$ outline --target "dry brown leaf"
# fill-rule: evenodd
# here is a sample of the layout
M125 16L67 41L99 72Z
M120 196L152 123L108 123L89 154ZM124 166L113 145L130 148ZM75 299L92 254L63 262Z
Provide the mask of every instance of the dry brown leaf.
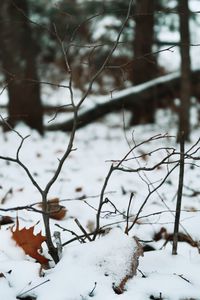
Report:
M191 212L197 212L197 208L193 206L185 206L184 209Z
M15 190L18 192L20 192L24 191L24 189L23 187Z
M139 153L142 160L147 161L149 157L149 155L141 150L140 149Z
M163 246L165 246L169 241L173 241L174 235L173 233L168 233L166 228L164 227L162 227L159 232L155 233L154 236L154 241L158 241L164 238L165 242ZM178 241L181 242L185 242L189 244L193 247L197 247L199 251L199 242L192 239L192 237L186 234L179 232L178 235Z
M0 219L0 227L1 225L5 225L9 224L14 223L13 219L9 216L1 216Z
M53 198L47 202L47 210L49 214L50 218L57 220L61 220L66 216L67 210L65 207L59 204L59 198ZM42 202L41 204L40 202L39 207L43 208L44 206Z
M156 169L158 170L162 170L163 168L163 166L162 165L158 165Z
M47 265L49 260L43 256L37 251L41 251L41 245L45 240L46 242L46 237L42 236L41 232L36 235L34 235L34 226L31 227L27 229L25 228L19 229L19 221L17 217L16 227L14 230L14 225L11 229L12 234L12 238L14 239L18 246L19 246L23 249L25 253L35 259L42 265Z

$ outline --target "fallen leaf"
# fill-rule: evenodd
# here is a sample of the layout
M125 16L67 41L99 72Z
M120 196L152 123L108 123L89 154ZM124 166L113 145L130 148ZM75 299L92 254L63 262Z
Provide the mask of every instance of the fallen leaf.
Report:
M37 154L36 152L36 157L38 158L42 157L42 154L38 152Z
M160 170L164 168L160 165L158 165L157 168L157 170Z
M191 212L197 212L197 208L196 208L193 206L185 206L184 209Z
M62 220L65 216L67 212L67 209L63 206L59 204L59 198L53 198L47 202L47 210L49 214L50 218L57 220ZM42 202L41 204L40 202L39 207L43 208L44 206Z
M24 188L22 187L18 189L16 189L17 192L21 192L24 191Z
M165 241L164 246L170 241L173 241L174 235L173 233L168 233L166 228L164 227L162 227L159 232L155 233L154 236L154 241L158 241L162 239L166 240ZM179 232L178 235L178 241L181 242L185 242L189 244L193 247L196 247L199 251L199 242L192 239L193 238L189 235Z
M80 192L84 189L82 187L78 187L74 190L77 192Z
M1 225L5 225L9 224L14 223L13 219L9 216L1 216L0 219L0 227Z
M27 229L25 228L19 229L19 221L17 217L16 227L14 231L14 225L11 229L12 234L12 238L14 239L18 246L19 246L23 249L25 253L35 259L42 265L47 265L49 260L43 256L37 251L41 251L41 245L45 240L46 242L46 237L42 236L41 232L36 235L34 235L34 226L31 227Z
M147 161L149 157L149 154L146 153L142 151L139 151L140 157L142 160Z

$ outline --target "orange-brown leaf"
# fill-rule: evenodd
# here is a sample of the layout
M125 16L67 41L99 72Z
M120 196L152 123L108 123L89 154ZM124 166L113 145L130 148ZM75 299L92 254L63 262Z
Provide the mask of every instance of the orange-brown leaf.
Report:
M61 220L65 217L67 210L64 206L60 205L59 200L59 198L53 198L47 202L47 210L49 214L50 218L57 220ZM42 208L44 208L43 202L38 205Z
M11 230L12 234L12 238L16 241L17 245L21 247L27 255L28 255L37 260L40 264L45 265L47 265L49 260L43 256L38 252L41 248L41 244L45 241L46 241L46 237L42 236L41 232L35 235L34 234L34 226L31 227L27 229L25 228L19 229L19 222L17 218L16 228L14 229L12 226Z

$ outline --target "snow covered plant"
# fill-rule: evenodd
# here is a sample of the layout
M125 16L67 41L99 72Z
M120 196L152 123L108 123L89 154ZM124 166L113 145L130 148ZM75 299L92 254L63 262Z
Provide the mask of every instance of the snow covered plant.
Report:
M157 146L153 150L140 153L141 146L148 148L148 144L156 142L160 144L162 140L170 139L171 137L167 135L162 135L158 134L137 144L133 138L133 146L130 146L130 150L124 155L122 159L112 161L111 165L102 187L100 194L99 204L96 210L96 222L94 228L89 235L77 219L75 221L82 233L81 237L75 234L77 236L71 241L82 240L94 241L99 234L104 232L104 227L101 227L100 220L105 213L102 207L114 207L115 212L121 214L125 219L125 226L124 231L127 235L140 218L140 214L151 195L158 191L158 190L180 163L180 159L176 156L180 154L172 147L161 147ZM37 252L42 242L46 241L49 253L56 264L59 260L62 248L58 233L56 235L57 246L55 246L52 240L52 235L50 227L50 218L61 219L65 216L66 209L60 205L58 199L48 200L49 190L58 178L63 164L72 150L72 140L69 142L67 150L59 161L57 168L52 177L46 184L45 188L42 188L36 180L27 166L23 162L20 156L20 152L25 141L29 136L23 137L16 129L11 129L19 137L20 141L15 157L4 156L0 156L0 159L18 164L26 173L32 184L40 193L42 200L40 207L41 209L35 208L35 204L21 207L16 207L15 210L20 210L24 209L38 213L41 213L43 218L45 231L45 238L38 234L36 239L33 235L34 226L28 230L19 230L19 223L18 219L16 230L12 229L13 237L20 246L24 243L25 238L27 245L33 242L32 248L35 247L35 254L31 254L31 251L27 250L27 246L23 247L26 253L35 258L43 264L47 264L48 260L42 258ZM115 172L130 173L135 173L139 175L147 186L147 195L137 212L134 216L130 214L131 204L135 193L130 193L130 197L126 213L122 213L116 206L113 201L109 200L106 194L106 189L112 176ZM157 170L166 166L166 173L163 179L157 178L159 182L157 185L148 180L146 176L147 172L159 173ZM183 156L191 159L194 151L195 154L196 148L191 147ZM112 215L112 211L107 209L108 214ZM64 246L70 243L69 241L62 246ZM160 158L158 162L157 157ZM141 161L144 162L143 166Z
M100 67L92 76L85 91L79 100L75 100L73 86L73 73L68 56L69 51L73 41L66 46L59 36L55 27L55 34L62 50L65 61L66 70L69 80L67 86L64 86L68 89L70 96L70 102L65 104L70 106L73 113L73 122L67 145L63 154L59 160L51 178L47 181L43 187L38 183L28 167L22 162L21 153L25 140L30 136L22 136L19 131L13 129L2 117L2 121L19 137L20 141L14 157L8 156L0 156L1 160L18 164L23 169L33 185L41 195L41 204L40 209L36 209L34 205L18 208L15 210L24 209L31 210L42 214L45 231L45 238L40 235L33 237L33 228L31 227L29 231L19 230L19 222L16 228L11 230L18 244L22 245L20 235L26 236L30 239L37 240L36 252L45 239L48 251L56 265L59 261L62 248L58 233L56 233L56 247L52 239L52 234L50 226L50 220L52 213L56 214L60 213L61 215L65 214L65 210L59 204L58 200L55 199L49 203L49 192L58 179L64 164L74 150L74 142L79 124L79 117L80 109L90 93L96 80L109 63L120 41L121 36L126 25L130 17L133 1L131 0L128 7L127 13L116 38L109 50L105 59ZM126 225L124 231L128 235L134 226L139 220L141 212L152 194L157 193L159 189L167 179L172 172L178 167L180 163L179 155L175 148L163 146L163 147L158 146L152 151L147 151L141 154L135 155L140 147L156 141L159 142L170 138L170 136L158 134L137 144L132 140L133 144L123 158L112 162L101 190L98 208L96 210L96 219L94 227L90 235L76 218L75 221L82 233L82 236L76 236L73 240L82 240L94 241L102 231L102 227L100 223L104 207L108 204L115 208L115 212L121 213L113 201L104 196L112 174L117 172L128 173L134 173L138 174L146 185L147 189L147 195L135 215L130 215L130 209L134 193L130 193L129 202L127 206L127 212L121 214L124 216ZM158 170L162 166L166 167L166 173L164 179L156 178L160 181L157 185L146 178L146 173ZM146 158L158 156L158 152L163 157L158 161L152 161L153 165L149 166L149 159L147 164ZM183 156L187 159L191 153L187 152ZM141 166L141 158L146 164ZM26 248L26 252L30 255L31 251ZM39 255L32 256L38 260ZM95 48L91 49L91 53ZM41 262L44 259L40 258Z
M24 142L27 138L22 136L19 132L14 130L20 139L20 143L18 148L16 154L15 158L7 157L1 157L1 159L14 162L22 167L33 184L39 192L41 196L42 200L42 213L44 224L45 229L46 241L48 247L48 251L50 255L53 259L56 264L59 260L58 249L53 245L52 237L49 220L50 218L49 214L48 195L51 188L58 178L64 163L68 158L72 151L74 151L73 146L76 133L78 125L78 115L81 107L83 103L88 96L92 89L94 83L98 77L102 72L110 61L111 58L119 43L122 34L131 14L133 0L130 0L129 4L125 19L122 23L121 27L115 40L112 46L111 46L105 59L100 67L92 77L90 80L86 91L81 98L77 101L74 100L73 81L73 72L68 56L69 51L74 38L75 32L71 38L71 42L66 46L64 41L60 37L55 26L54 33L57 38L59 44L62 51L65 62L66 72L69 79L69 83L67 87L69 91L70 95L70 103L65 103L70 106L73 112L73 122L72 127L69 138L68 144L65 151L58 164L56 170L50 180L46 184L44 189L39 185L30 171L27 167L22 161L20 157L20 151L23 146ZM95 238L97 233L98 230L96 230ZM10 126L8 123L7 125L9 128ZM97 229L99 227L97 224Z
M176 188L166 182L177 177L180 164L198 160L199 140L187 149L176 150L175 138L166 134L157 134L142 141L133 135L129 142L129 151L123 149L124 155L120 152L122 158L109 161L110 166L107 174L103 180L98 202L90 202L89 197L85 196L77 203L72 203L65 207L61 206L57 197L49 201L49 191L52 185L57 182L63 158L60 159L51 179L46 184L44 188L39 185L31 171L32 167L28 167L23 163L25 159L23 150L26 145L27 136L23 137L17 130L12 129L11 135L15 135L20 141L14 157L1 155L0 160L17 164L25 171L32 184L40 193L43 202L21 206L1 208L1 211L28 211L27 215L33 212L37 215L41 214L44 220L45 236L40 233L34 234L36 225L32 225L27 228L20 228L22 218L18 218L15 226L11 227L9 233L18 246L22 248L26 255L39 262L43 268L49 267L49 259L39 251L44 240L47 244L49 253L56 264L61 258L61 263L57 264L55 268L46 273L46 279L38 278L35 284L30 285L30 289L44 283L44 287L37 288L38 299L46 299L50 289L50 299L56 299L54 288L65 293L66 283L71 295L66 299L79 299L80 289L84 299L88 299L89 295L98 295L98 299L102 299L105 287L110 291L110 285L112 293L121 294L126 290L130 279L136 275L140 257L143 251L141 244L150 233L140 228L145 225L145 221L155 216L160 217L166 212L171 214L174 221L174 210L166 204L163 194L163 190L170 194ZM91 214L93 222L90 230L79 214L81 204L92 210ZM109 193L110 190L115 190L128 182L130 177L132 181L132 190L123 189L121 194ZM59 232L53 232L49 225L53 218L58 221L58 227L62 236L61 242ZM166 241L172 240L168 229L162 229L160 236L164 237ZM71 210L75 204L75 217L70 219L70 215L63 219L67 209ZM76 280L77 274L81 274L83 280L76 294ZM187 236L182 234L181 238L189 241L192 246L197 248L198 244ZM64 274L69 267L71 271L67 278L63 275L63 279L55 274ZM6 236L5 231L1 230L1 237L7 246ZM18 288L19 299L25 294ZM161 204L166 206L166 211L160 210ZM116 176L120 178L115 185L113 180ZM154 226L157 230L160 226L156 221ZM32 268L36 271L33 262L29 261ZM78 175L76 171L73 181L77 180ZM155 241L161 239L158 232ZM32 144L35 138L30 137ZM127 176L123 183L123 175ZM71 233L73 238L67 239ZM78 225L78 231L73 224ZM52 238L53 234L55 238L55 244ZM176 209L180 213L180 206ZM51 243L54 248L52 253ZM24 290L29 292L29 287ZM36 158L40 161L40 155ZM84 183L90 185L90 181ZM87 286L90 281L91 287ZM118 150L115 155L119 154ZM27 281L24 285L28 285ZM146 237L143 232L146 232Z

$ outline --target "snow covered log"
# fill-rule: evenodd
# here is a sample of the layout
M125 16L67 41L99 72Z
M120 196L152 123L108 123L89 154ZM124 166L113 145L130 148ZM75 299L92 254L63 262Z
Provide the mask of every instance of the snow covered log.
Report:
M175 73L169 74L150 81L136 86L134 86L118 92L114 92L112 97L110 96L106 98L102 103L95 106L89 109L83 110L79 112L78 121L78 129L86 125L91 123L109 113L124 109L133 111L134 124L140 123L145 113L144 109L148 107L154 111L158 108L164 108L173 107L173 100L179 97L180 81L180 71ZM200 70L192 71L192 96L200 99ZM55 131L53 130L71 131L73 123L73 118L61 123L57 123L46 126L46 130Z

